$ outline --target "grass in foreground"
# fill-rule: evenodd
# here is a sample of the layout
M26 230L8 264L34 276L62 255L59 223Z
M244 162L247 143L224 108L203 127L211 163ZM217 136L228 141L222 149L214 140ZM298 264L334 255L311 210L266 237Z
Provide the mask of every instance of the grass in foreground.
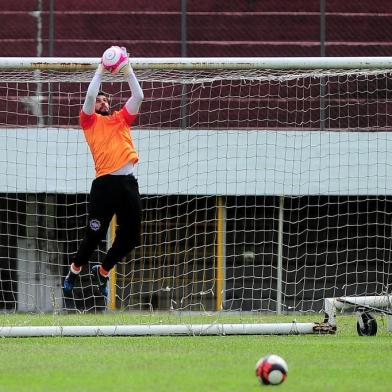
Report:
M374 337L359 337L356 333L356 317L338 317L339 332L335 335L267 336L169 337L96 337L6 338L0 340L0 391L141 391L145 392L186 391L257 391L277 388L282 391L390 391L390 370L392 366L392 338L386 330L384 319L378 319L379 333ZM276 353L286 359L289 367L288 377L284 384L277 387L259 385L254 373L254 368L258 359L268 353ZM129 322L133 316L82 315L56 318L56 323L63 325L80 323L82 317L84 325L101 325L110 323L111 317ZM3 325L23 325L23 315L8 316L1 319ZM50 316L29 319L31 324L39 324L53 325L54 319ZM291 322L292 318L267 317L266 321ZM313 317L297 319L305 322L317 319Z

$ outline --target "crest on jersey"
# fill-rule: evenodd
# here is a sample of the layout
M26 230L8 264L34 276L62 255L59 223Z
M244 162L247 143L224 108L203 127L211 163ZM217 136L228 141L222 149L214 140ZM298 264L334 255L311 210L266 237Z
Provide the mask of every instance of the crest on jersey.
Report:
M90 228L94 231L98 231L99 230L101 225L100 221L96 219L92 219L89 224Z

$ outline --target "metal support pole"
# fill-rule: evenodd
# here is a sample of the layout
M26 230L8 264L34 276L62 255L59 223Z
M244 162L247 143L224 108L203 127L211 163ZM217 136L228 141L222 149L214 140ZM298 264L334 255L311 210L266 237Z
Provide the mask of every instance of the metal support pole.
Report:
M279 201L279 211L278 234L278 244L277 267L277 314L281 315L282 309L282 271L283 239L283 234L284 212L284 196L280 196Z
M187 57L187 0L181 0L181 57Z
M320 0L320 56L325 57L326 25L325 4L325 0ZM320 130L323 131L325 130L326 113L325 94L326 87L325 82L325 77L321 77L320 80Z
M217 210L217 255L216 278L216 311L223 310L226 299L226 242L226 212L224 203L222 197L218 197Z
M326 24L325 5L325 0L320 0L320 55L321 57L325 57L326 53L325 52L326 30Z
M49 57L53 57L54 55L55 27L55 23L54 10L55 0L50 0L49 5L49 46L48 51Z
M109 292L108 309L111 310L115 310L116 308L116 282L117 278L116 271L116 266L111 269L109 279ZM110 224L109 230L108 233L107 246L107 250L109 250L113 243L115 238L116 229L117 223L116 219L116 215L114 215Z
M181 57L187 57L187 0L181 0ZM186 115L187 113L186 107L187 99L187 85L183 83L182 87L181 100L181 128L184 129L187 127Z
M55 28L54 6L55 0L50 0L49 5L49 44L48 53L49 57L53 57L54 55ZM52 126L53 122L53 104L52 83L48 83L48 120L47 122L48 126Z

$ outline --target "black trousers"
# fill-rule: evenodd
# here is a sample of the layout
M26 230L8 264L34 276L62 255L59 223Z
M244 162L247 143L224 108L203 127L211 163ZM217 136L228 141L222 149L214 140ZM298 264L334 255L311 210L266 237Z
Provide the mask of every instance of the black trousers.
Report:
M115 239L111 247L108 251L102 263L103 268L108 271L134 248L140 244L142 206L137 179L132 175L105 175L95 179L92 184L90 195L88 224L86 228L86 234L76 254L72 260L76 266L82 266L87 264L92 254L97 247L101 240L105 238L111 220L114 214L116 214L117 220L117 226Z

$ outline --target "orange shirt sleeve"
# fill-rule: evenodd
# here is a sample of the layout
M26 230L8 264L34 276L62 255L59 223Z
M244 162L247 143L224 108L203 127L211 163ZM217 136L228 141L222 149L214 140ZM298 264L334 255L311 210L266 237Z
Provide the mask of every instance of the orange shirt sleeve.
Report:
M80 115L80 124L82 128L83 129L87 129L91 127L94 123L96 121L96 117L97 117L95 113L89 115L83 112L83 110L81 110Z
M127 125L129 126L133 123L137 116L137 114L132 114L128 113L128 112L125 106L124 106L121 111L121 113Z

